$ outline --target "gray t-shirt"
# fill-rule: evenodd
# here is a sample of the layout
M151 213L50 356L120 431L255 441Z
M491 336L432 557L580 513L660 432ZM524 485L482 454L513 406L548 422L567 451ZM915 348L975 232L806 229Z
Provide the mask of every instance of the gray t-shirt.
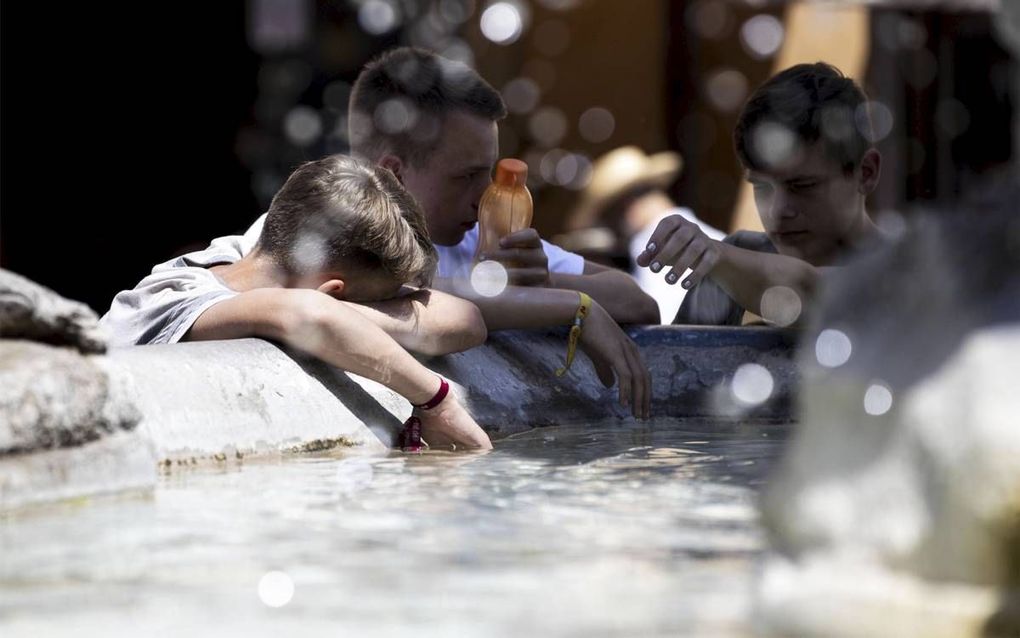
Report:
M114 347L136 345L178 342L203 312L213 305L238 295L207 268L212 265L234 262L252 250L261 232L264 215L244 234L217 238L206 249L186 254L155 266L149 274L131 290L122 291L116 295L109 311L99 320L110 335L110 345Z
M705 279L688 292L672 323L692 325L741 325L745 309L728 295L720 286L710 279ZM744 230L733 233L724 238L723 242L745 249L760 252L774 253L778 252L765 233Z

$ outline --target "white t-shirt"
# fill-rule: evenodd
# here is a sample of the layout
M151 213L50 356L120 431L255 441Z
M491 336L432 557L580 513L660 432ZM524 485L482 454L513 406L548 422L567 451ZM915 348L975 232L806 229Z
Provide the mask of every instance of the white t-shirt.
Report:
M445 278L456 278L469 279L474 255L477 248L479 231L477 224L467 232L461 242L454 246L435 246L439 256L438 276ZM569 252L542 239L542 246L548 260L548 270L552 272L577 275L583 274L584 264L584 258L580 255Z
M154 266L150 275L146 277L131 290L122 291L115 296L110 309L99 321L110 334L110 345L114 347L178 342L203 312L214 304L237 295L207 268L212 265L236 262L253 249L258 240L266 216L262 214L243 235L232 235L214 239L206 249L189 253Z
M207 268L184 263L182 257L159 265L133 289L120 292L115 296L110 309L99 321L110 335L110 345L114 347L178 342L203 312L210 307L237 294Z

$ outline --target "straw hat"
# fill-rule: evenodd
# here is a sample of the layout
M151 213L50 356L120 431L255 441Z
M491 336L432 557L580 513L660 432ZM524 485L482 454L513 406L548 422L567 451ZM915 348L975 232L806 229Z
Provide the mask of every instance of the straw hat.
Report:
M594 162L590 183L582 192L580 201L568 224L571 229L591 227L596 224L598 215L602 208L624 193L637 187L656 186L665 189L676 179L682 169L683 163L681 156L677 153L669 151L648 155L636 146L622 146L603 155Z

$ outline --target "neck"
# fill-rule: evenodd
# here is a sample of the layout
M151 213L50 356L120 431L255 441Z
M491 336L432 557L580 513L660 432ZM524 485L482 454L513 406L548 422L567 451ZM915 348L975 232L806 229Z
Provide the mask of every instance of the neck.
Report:
M860 215L830 252L821 259L813 260L813 266L828 266L840 256L880 233L878 226L872 220L863 206Z
M278 288L287 287L288 281L285 273L271 258L256 247L253 251L235 263L219 266L215 266L210 269L226 283L233 291L244 292L259 288Z

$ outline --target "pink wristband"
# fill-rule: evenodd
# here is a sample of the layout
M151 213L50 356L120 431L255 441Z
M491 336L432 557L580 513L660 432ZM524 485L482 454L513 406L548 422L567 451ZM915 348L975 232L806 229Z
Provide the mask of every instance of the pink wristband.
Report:
M449 392L449 385L447 381L441 377L440 378L441 384L439 389L433 397L423 404L411 404L414 408L426 410L432 409L441 403L445 399Z

